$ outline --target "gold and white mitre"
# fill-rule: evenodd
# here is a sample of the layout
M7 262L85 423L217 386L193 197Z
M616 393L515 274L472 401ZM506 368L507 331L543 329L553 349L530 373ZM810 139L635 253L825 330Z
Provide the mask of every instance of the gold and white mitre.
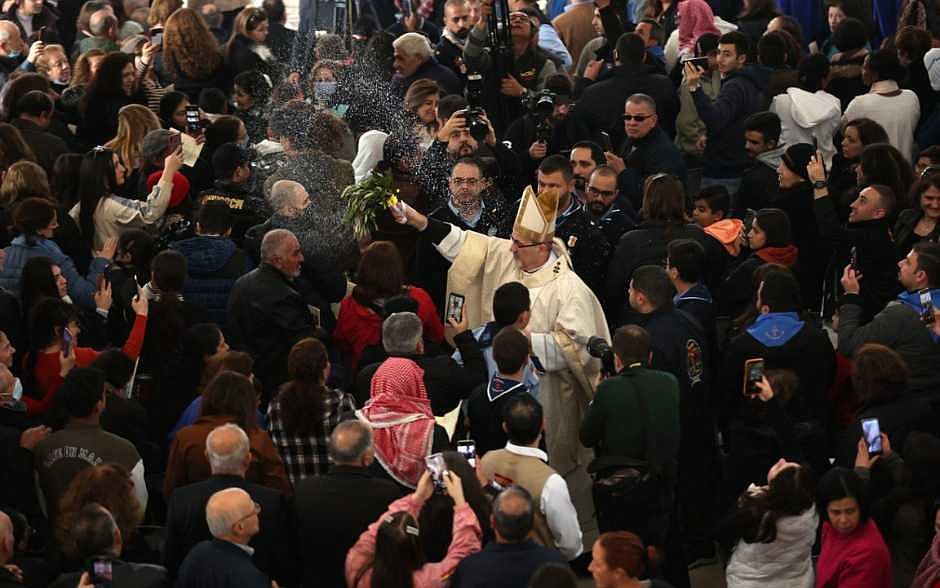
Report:
M531 186L527 186L524 191L513 227L513 235L522 240L533 243L550 243L554 237L556 216L559 196L556 190L545 190L536 195Z

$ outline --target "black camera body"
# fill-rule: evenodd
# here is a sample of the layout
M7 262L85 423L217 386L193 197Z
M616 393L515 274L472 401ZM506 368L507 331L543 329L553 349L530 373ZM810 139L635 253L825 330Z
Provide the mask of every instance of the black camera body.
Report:
M587 343L586 348L590 356L601 359L603 372L608 375L612 375L616 373L613 350L604 338L597 336L591 336Z

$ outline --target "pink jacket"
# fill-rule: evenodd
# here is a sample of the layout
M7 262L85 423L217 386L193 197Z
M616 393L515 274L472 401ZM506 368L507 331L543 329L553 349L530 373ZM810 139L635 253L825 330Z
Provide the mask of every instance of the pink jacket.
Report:
M414 588L436 588L446 586L450 577L461 560L467 556L480 550L481 546L481 529L475 514L467 503L455 508L453 520L452 539L445 558L440 562L426 564L413 573ZM378 527L387 516L400 511L407 511L417 519L423 503L417 502L412 494L394 501L387 511L363 533L347 555L345 569L347 585L354 588L371 588L371 569L365 572L357 585L356 578L363 567L371 564L375 551L375 544Z
M681 51L690 55L694 54L694 44L700 35L709 32L721 35L714 23L715 18L711 7L703 0L679 0L678 9L679 46Z

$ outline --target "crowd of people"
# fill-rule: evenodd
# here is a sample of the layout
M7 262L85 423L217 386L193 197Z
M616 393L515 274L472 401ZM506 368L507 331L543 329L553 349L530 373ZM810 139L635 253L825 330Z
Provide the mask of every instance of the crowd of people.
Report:
M284 1L6 0L0 12L0 541L0 587L572 587L592 580L599 588L707 586L717 576L729 587L940 588L940 6L933 0L376 0L300 3L297 30L288 28Z

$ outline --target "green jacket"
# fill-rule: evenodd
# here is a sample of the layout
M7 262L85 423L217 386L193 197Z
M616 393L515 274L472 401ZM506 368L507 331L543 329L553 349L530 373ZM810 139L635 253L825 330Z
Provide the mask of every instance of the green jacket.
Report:
M624 370L617 376L606 379L598 386L594 399L586 410L580 429L580 441L586 447L593 448L595 452L595 467L607 463L616 463L618 457L645 461L647 440L646 424L651 426L654 445L652 458L667 470L673 470L677 459L680 435L679 390L678 382L672 374L643 367L632 367ZM646 411L642 405L637 394L643 394L646 400Z

